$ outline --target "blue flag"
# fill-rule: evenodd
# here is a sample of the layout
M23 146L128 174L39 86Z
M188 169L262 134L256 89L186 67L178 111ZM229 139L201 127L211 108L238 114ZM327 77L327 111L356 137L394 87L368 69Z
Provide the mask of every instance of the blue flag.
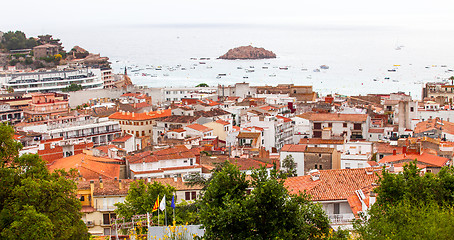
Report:
M171 206L174 210L175 209L175 205L174 196L172 196Z

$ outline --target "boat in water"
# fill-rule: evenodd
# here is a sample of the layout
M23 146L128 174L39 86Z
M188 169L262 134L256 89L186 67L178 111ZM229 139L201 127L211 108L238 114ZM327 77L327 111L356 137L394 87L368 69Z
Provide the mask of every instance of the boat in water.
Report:
M314 69L313 72L320 72L320 69Z
M325 65L321 65L320 68L320 69L324 69L325 70L329 69L329 66Z
M224 76L228 75L224 73L220 73L220 74L217 75L219 76Z
M288 70L288 67L279 67L280 70Z
M388 69L388 72L396 72L396 69Z
M276 77L276 74L270 74L269 77Z

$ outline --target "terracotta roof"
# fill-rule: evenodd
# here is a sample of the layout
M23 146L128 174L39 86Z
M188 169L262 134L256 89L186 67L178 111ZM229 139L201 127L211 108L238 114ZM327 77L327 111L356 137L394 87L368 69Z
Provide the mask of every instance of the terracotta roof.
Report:
M405 154L389 155L382 158L379 162L381 163L385 163L402 162L402 161L407 162L417 160L417 162L419 162L434 166L439 167L445 166L449 161L449 159L447 158L441 157L424 152L421 154L415 154L413 153Z
M130 170L135 174L141 174L156 173L168 171L178 170L187 169L191 169L202 168L202 166L200 165L192 165L190 166L169 167L164 167L153 170L143 171L138 171Z
M81 153L81 154L74 155L69 157L58 159L54 161L47 166L50 172L52 172L57 169L64 169L68 171L72 168L77 169L84 179L90 180L91 179L98 179L99 177L112 179L116 177L118 178L120 173L120 165L121 161L116 160L107 158L97 157L92 156Z
M276 117L284 120L284 122L290 122L293 121L289 118L284 117L279 115L276 115Z
M133 155L127 156L126 159L132 164L146 162L156 162L162 160L167 160L187 158L196 158L197 153L199 155L201 150L198 148L193 149L189 149L183 145L178 145L171 148L161 150L153 151L147 151Z
M382 143L378 142L380 143L374 143L374 144L376 151L379 155L381 153L388 154L392 154L394 149L395 150L396 150L397 155L398 154L402 153L402 147L393 146L388 143Z
M332 153L337 150L333 148L323 147L307 147L305 151L307 153Z
M230 123L224 120L218 119L220 120L216 120L215 122L223 125L229 125Z
M109 116L109 119L126 120L149 120L158 118L167 117L171 115L171 109L166 109L166 110L150 112L142 113L128 113L130 114L123 112L116 112Z
M98 149L98 150L103 152L107 154L109 149L116 149L122 151L127 151L114 145L105 145L103 146L99 146L94 149Z
M134 108L138 109L146 107L150 107L151 105L145 102L139 102L141 103L129 104L130 105Z
M129 139L133 137L133 136L129 134L126 134L123 136L115 139L111 142L125 142Z
M307 145L299 145L291 144L287 144L285 145L281 148L281 152L304 152L306 149Z
M370 128L368 132L371 133L384 133L384 129L382 128Z
M194 114L195 116L202 117L213 117L227 115L231 115L231 113L219 108L214 108L209 111L195 111Z
M331 113L321 113L310 112L302 114L297 116L299 117L310 120L311 121L339 121L343 122L347 121L354 122L365 122L367 119L368 115L366 114L351 114Z
M187 130L180 128L171 130L167 131L169 132L177 132L182 133L180 132L184 132Z
M299 144L329 144L338 145L342 145L344 144L344 140L327 139L315 138L301 138Z
M200 117L192 116L177 115L173 115L164 118L158 121L163 122L180 123L192 123L196 121Z
M237 166L238 166L239 170L243 171L253 169L258 169L262 167L262 166L266 168L272 168L273 166L272 164L268 163L266 163L252 159L248 158L234 158L236 159L231 159L230 162L231 163Z
M372 167L378 166L379 164L375 161L367 161L368 164Z
M185 128L189 128L202 132L206 132L214 130L210 128L203 125L197 124L193 124L185 126Z
M272 111L277 109L276 108L272 106L268 106L270 105L266 106L260 107L260 109L268 111Z
M378 176L374 172L380 173L382 169L374 168L360 168L356 169L323 170L318 171L319 179L313 181L311 175L293 177L286 179L284 185L288 188L291 193L306 192L311 195L313 201L347 200L348 197L355 193L355 190L362 189L363 187L370 186L378 180Z
M256 138L260 137L261 133L259 132L240 132L237 137L238 138Z
M423 122L418 122L414 130L414 133L421 133L435 129L440 130L445 133L454 134L454 123L453 123L446 121L441 121L440 119L436 118L434 119L430 119Z

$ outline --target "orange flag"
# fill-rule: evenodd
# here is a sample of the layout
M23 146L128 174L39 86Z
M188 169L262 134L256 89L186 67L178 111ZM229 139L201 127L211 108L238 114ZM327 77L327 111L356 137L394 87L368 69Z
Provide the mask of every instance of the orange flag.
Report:
M152 212L157 211L159 208L159 195L153 207Z

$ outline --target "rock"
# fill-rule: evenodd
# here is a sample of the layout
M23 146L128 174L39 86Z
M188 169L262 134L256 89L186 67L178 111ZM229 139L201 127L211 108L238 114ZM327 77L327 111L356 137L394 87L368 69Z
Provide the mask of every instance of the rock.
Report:
M250 46L243 46L232 49L231 49L225 54L219 57L219 59L259 59L276 58L276 54L271 51L266 50L262 48L253 47L249 45Z

